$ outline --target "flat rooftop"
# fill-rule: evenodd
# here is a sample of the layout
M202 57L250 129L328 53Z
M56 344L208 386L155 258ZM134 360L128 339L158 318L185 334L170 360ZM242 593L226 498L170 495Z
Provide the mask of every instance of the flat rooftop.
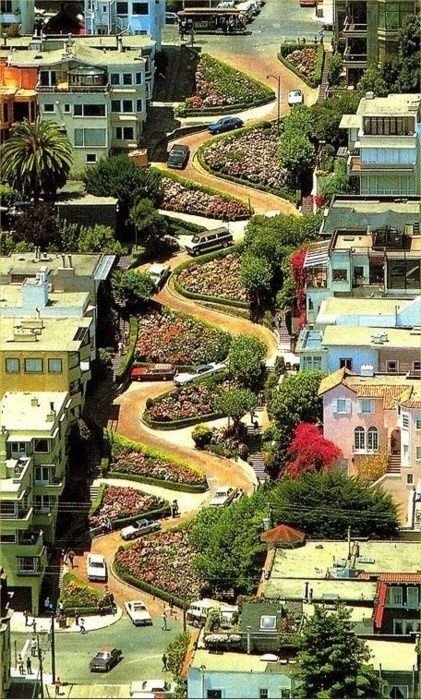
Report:
M26 351L30 353L46 351L57 351L70 352L80 350L83 338L75 339L83 333L78 333L79 329L88 329L92 323L92 319L88 317L51 317L38 319L2 317L0 325L0 351ZM32 333L27 330L30 324L36 326Z
M72 36L72 41L74 45L91 47L100 49L105 48L117 50L117 40L116 36L83 35L85 36ZM10 50L11 47L24 49L40 40L30 35L15 37L3 37L1 49L5 47ZM122 35L122 45L126 48L139 48L145 46L154 45L155 43L150 37L145 34L138 34L134 35ZM43 45L46 51L57 49L61 49L68 36L58 37L47 36L43 41Z
M89 302L89 296L88 292L53 292L48 293L48 303L47 308L65 308L86 309ZM22 307L22 286L19 284L10 284L8 285L0 285L0 315L1 309L10 308L14 308L16 317L21 311L31 311L31 309ZM40 308L41 317L44 309ZM33 308L31 313L35 312Z
M366 96L361 98L357 111L357 115L366 116L408 116L412 115L416 116L417 112L417 108L420 104L421 98L421 94L396 94L392 93L385 97L379 97L369 98Z
M297 585L302 598L304 591L304 582L309 581L312 588L316 591L316 584L319 588L327 585L326 592L336 593L336 586L340 590L342 586L350 585L356 587L362 586L361 591L369 593L376 584L366 580L344 579L325 579L327 572L334 566L335 562L346 560L348 555L348 543L344 541L308 541L304 546L293 549L277 549L275 555L273 566L264 593L265 597L280 598L287 597L285 593L289 586ZM361 541L359 545L360 554L356 561L356 568L360 572L375 575L384 572L412 572L417 573L421 571L418 542L388 541Z
M204 649L198 648L195 653L191 663L191 667L200 669L204 665L207 671L242 673L245 672L258 672L263 673L275 670L288 675L296 665L294 664L281 664L274 662L261 661L260 656L252 655L244 653L226 652L222 654L214 654Z
M321 227L321 233L325 235L332 234L337 230L359 231L363 234L386 226L403 230L406 224L412 224L421 222L421 203L419 198L403 198L399 201L392 198L355 198L337 197L331 205Z
M370 663L377 669L381 668L385 671L410 671L417 667L417 656L415 650L415 644L399 642L395 641L365 640L371 652L371 658Z
M96 269L102 258L102 254L71 254L71 265L69 262L69 254L64 254L64 265L62 254L48 253L41 260L35 258L35 254L33 253L14 253L8 256L0 256L0 276L8 276L12 274L19 275L27 274L31 276L45 269L49 273L56 274L60 270L73 267L75 276L93 277Z
M11 433L50 433L55 424L55 420L48 420L48 417L51 413L51 406L52 402L57 416L60 412L68 397L67 392L6 392L0 401L0 422Z
M366 327L362 326L343 326L329 325L324 329L321 345L326 346L369 346L375 348L395 348L399 349L408 348L421 349L421 331L401 328ZM374 339L382 335L386 339L382 342L378 342Z
M321 302L319 313L317 320L319 323L319 318L331 316L333 317L346 315L349 316L370 316L374 315L378 316L394 314L406 308L411 301L407 299L385 298L365 298L362 304L361 299L353 298L330 297ZM419 298L421 303L421 296Z

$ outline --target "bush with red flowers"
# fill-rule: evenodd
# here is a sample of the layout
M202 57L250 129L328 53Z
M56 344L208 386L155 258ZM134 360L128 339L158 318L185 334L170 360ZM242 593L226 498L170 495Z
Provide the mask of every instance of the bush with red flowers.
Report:
M98 527L107 519L114 521L139 515L160 509L163 504L163 500L152 495L146 494L136 489L128 487L120 487L112 486L107 484L103 490L101 504L94 509L89 518L89 524L91 528Z

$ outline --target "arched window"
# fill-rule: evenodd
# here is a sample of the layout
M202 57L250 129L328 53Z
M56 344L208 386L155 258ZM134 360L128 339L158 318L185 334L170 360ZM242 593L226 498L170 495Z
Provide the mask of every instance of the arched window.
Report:
M363 427L359 426L360 427L355 428L354 435L354 449L359 451L365 449L365 432Z
M377 451L378 449L378 432L377 428L373 427L370 427L367 432L367 446L369 450L373 451Z

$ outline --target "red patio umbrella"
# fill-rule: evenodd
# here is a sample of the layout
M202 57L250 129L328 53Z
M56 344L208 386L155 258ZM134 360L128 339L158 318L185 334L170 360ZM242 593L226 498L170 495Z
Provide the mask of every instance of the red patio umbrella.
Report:
M265 542L269 544L282 547L293 546L303 543L305 539L305 534L285 524L281 524L261 534L261 541Z

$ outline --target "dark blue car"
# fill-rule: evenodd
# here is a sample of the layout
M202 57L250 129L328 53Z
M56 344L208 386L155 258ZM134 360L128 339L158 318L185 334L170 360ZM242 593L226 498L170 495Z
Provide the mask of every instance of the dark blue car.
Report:
M209 124L208 129L211 134L214 135L235 129L240 128L244 126L244 122L238 117L232 116L227 116L221 118L216 122Z

